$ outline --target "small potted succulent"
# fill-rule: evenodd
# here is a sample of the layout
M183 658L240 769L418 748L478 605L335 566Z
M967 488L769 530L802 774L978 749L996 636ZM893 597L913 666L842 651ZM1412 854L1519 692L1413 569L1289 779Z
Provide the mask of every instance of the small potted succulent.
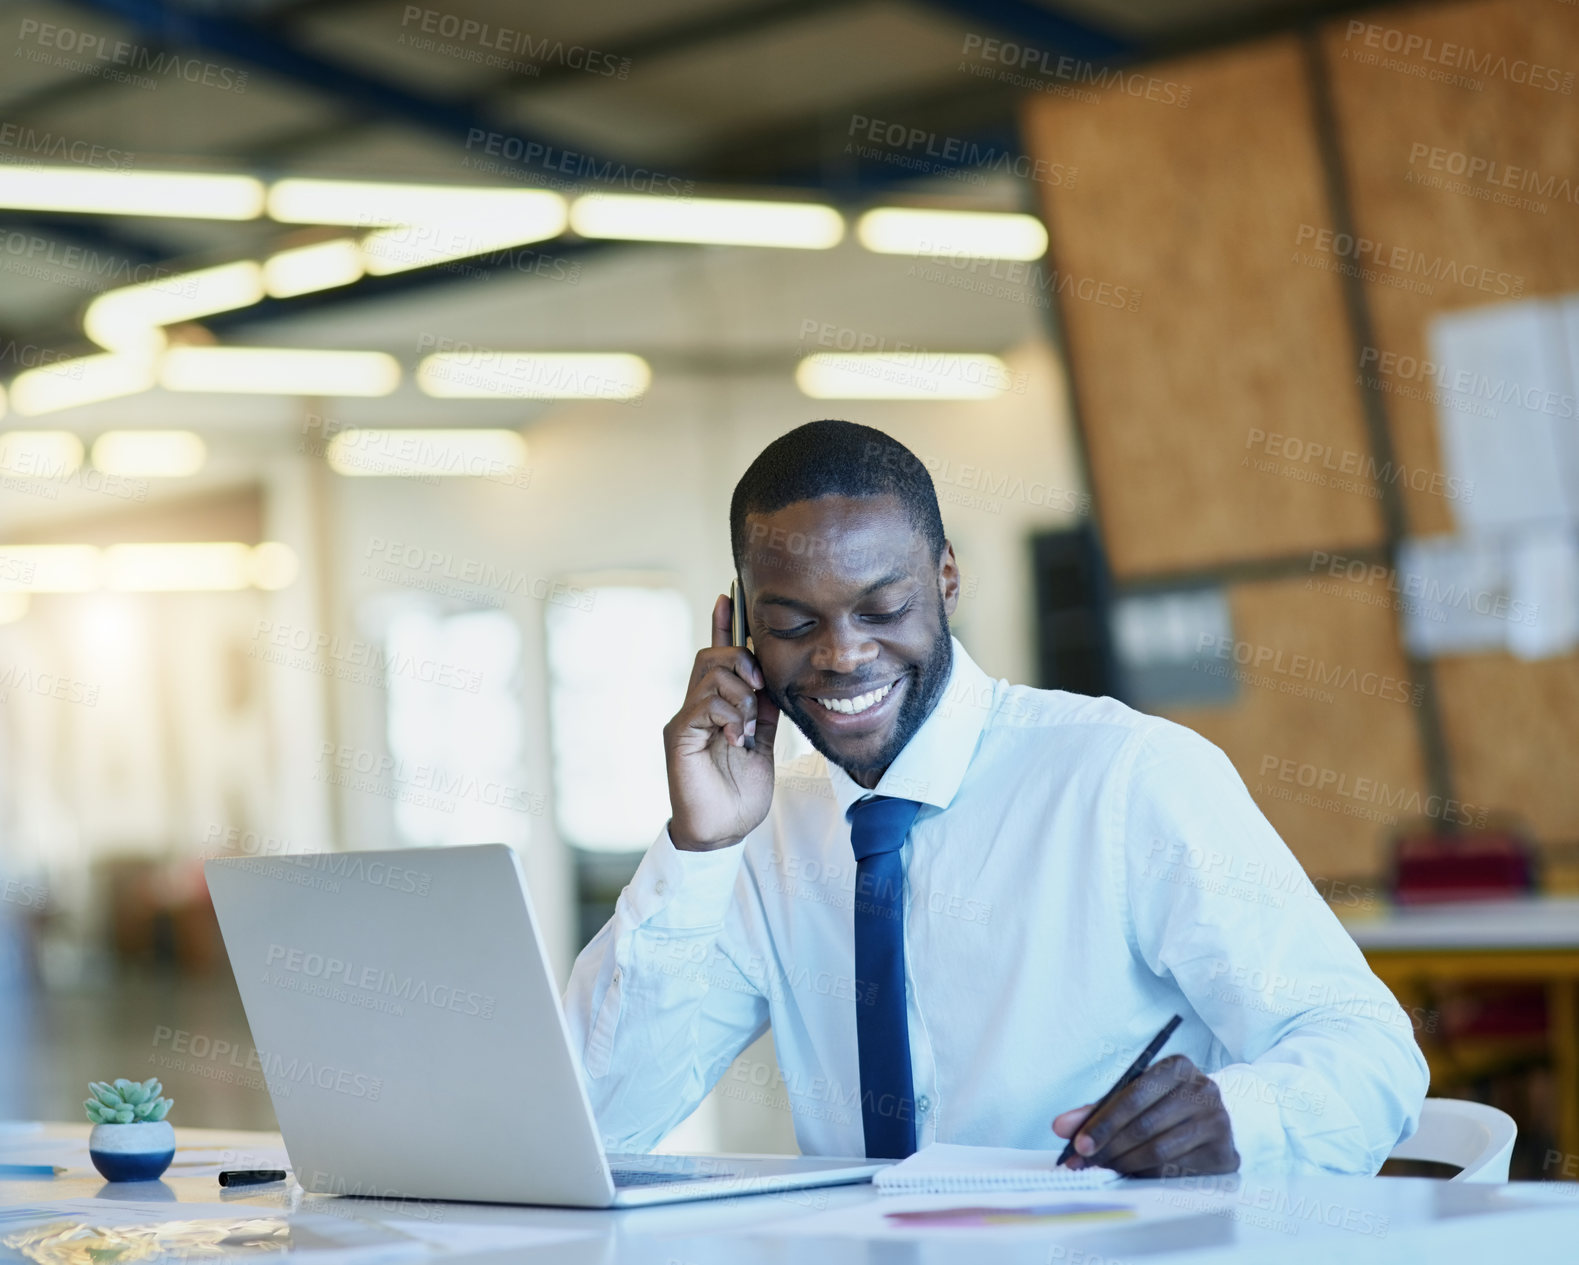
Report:
M112 1084L100 1082L89 1083L92 1096L84 1101L87 1117L94 1125L89 1138L90 1158L100 1173L110 1182L154 1181L160 1177L172 1161L175 1148L174 1129L165 1118L174 1100L160 1097L162 1085L156 1077L140 1083L120 1077Z

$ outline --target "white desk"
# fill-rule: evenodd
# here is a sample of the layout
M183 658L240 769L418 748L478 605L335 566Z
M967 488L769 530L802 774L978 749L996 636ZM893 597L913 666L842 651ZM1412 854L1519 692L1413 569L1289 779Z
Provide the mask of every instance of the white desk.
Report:
M735 1265L753 1260L812 1265L976 1265L985 1260L1020 1265L1103 1265L1182 1261L1310 1263L1426 1262L1571 1261L1579 1234L1579 1184L1470 1185L1419 1179L1308 1178L1282 1182L1210 1180L1133 1183L1113 1190L1061 1196L1132 1204L1142 1216L1132 1221L974 1230L897 1231L884 1225L881 1211L923 1202L878 1196L870 1187L851 1187L607 1212L482 1205L353 1200L303 1195L294 1184L224 1195L212 1177L176 1177L143 1186L108 1187L93 1171L75 1168L54 1180L0 1180L0 1244L17 1232L4 1218L15 1207L84 1199L109 1213L155 1199L169 1202L148 1215L164 1222L220 1217L292 1224L299 1248L315 1240L327 1247L383 1237L402 1241L387 1260L541 1261L548 1265ZM177 1128L179 1146L231 1147L241 1156L279 1146L278 1136ZM53 1126L26 1143L29 1160L54 1145L62 1163L81 1154L86 1126ZM986 1202L981 1197L956 1196L931 1200L945 1207ZM1013 1203L1047 1203L1061 1197L1021 1195ZM0 1247L0 1260L21 1260L14 1249ZM458 1248L443 1245L447 1235L470 1240ZM14 1161L16 1141L0 1143Z
M1381 914L1346 921L1345 926L1363 951L1469 949L1479 951L1514 950L1579 950L1579 899L1551 897L1452 903L1392 908Z

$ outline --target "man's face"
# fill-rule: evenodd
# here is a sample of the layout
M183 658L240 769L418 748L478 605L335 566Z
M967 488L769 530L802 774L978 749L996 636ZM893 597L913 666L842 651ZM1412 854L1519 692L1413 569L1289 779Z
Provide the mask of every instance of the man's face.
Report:
M958 601L958 574L951 545L936 562L897 496L860 498L830 496L792 504L771 514L748 514L742 570L753 648L763 673L767 693L825 757L870 789L921 725L946 683L952 658L947 621Z

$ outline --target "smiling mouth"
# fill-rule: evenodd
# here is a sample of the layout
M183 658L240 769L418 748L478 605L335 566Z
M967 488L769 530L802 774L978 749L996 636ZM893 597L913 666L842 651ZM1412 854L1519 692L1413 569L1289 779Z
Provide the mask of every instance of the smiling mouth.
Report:
M826 710L837 714L850 715L860 714L878 705L892 690L897 682L892 681L876 689L850 698L830 698L814 697L814 701Z

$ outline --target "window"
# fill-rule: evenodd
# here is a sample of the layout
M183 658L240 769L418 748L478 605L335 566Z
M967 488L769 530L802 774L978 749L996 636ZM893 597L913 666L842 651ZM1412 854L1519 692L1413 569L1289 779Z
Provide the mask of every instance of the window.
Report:
M542 801L525 787L522 770L524 721L520 699L521 632L511 616L498 610L446 614L426 607L407 607L392 615L387 628L385 674L389 700L387 734L393 769L394 822L398 836L410 845L443 845L498 842L519 846L528 840L530 815Z
M1197 587L1122 596L1113 603L1112 618L1117 652L1125 688L1125 701L1144 711L1166 707L1227 705L1237 697L1235 660L1228 657L1237 650L1226 591L1219 587Z
M582 599L574 605L548 604L546 612L549 705L557 826L563 840L578 848L606 851L629 851L647 848L668 817L669 803L661 730L682 703L697 648L689 605L677 589L627 579L618 583L577 585Z

